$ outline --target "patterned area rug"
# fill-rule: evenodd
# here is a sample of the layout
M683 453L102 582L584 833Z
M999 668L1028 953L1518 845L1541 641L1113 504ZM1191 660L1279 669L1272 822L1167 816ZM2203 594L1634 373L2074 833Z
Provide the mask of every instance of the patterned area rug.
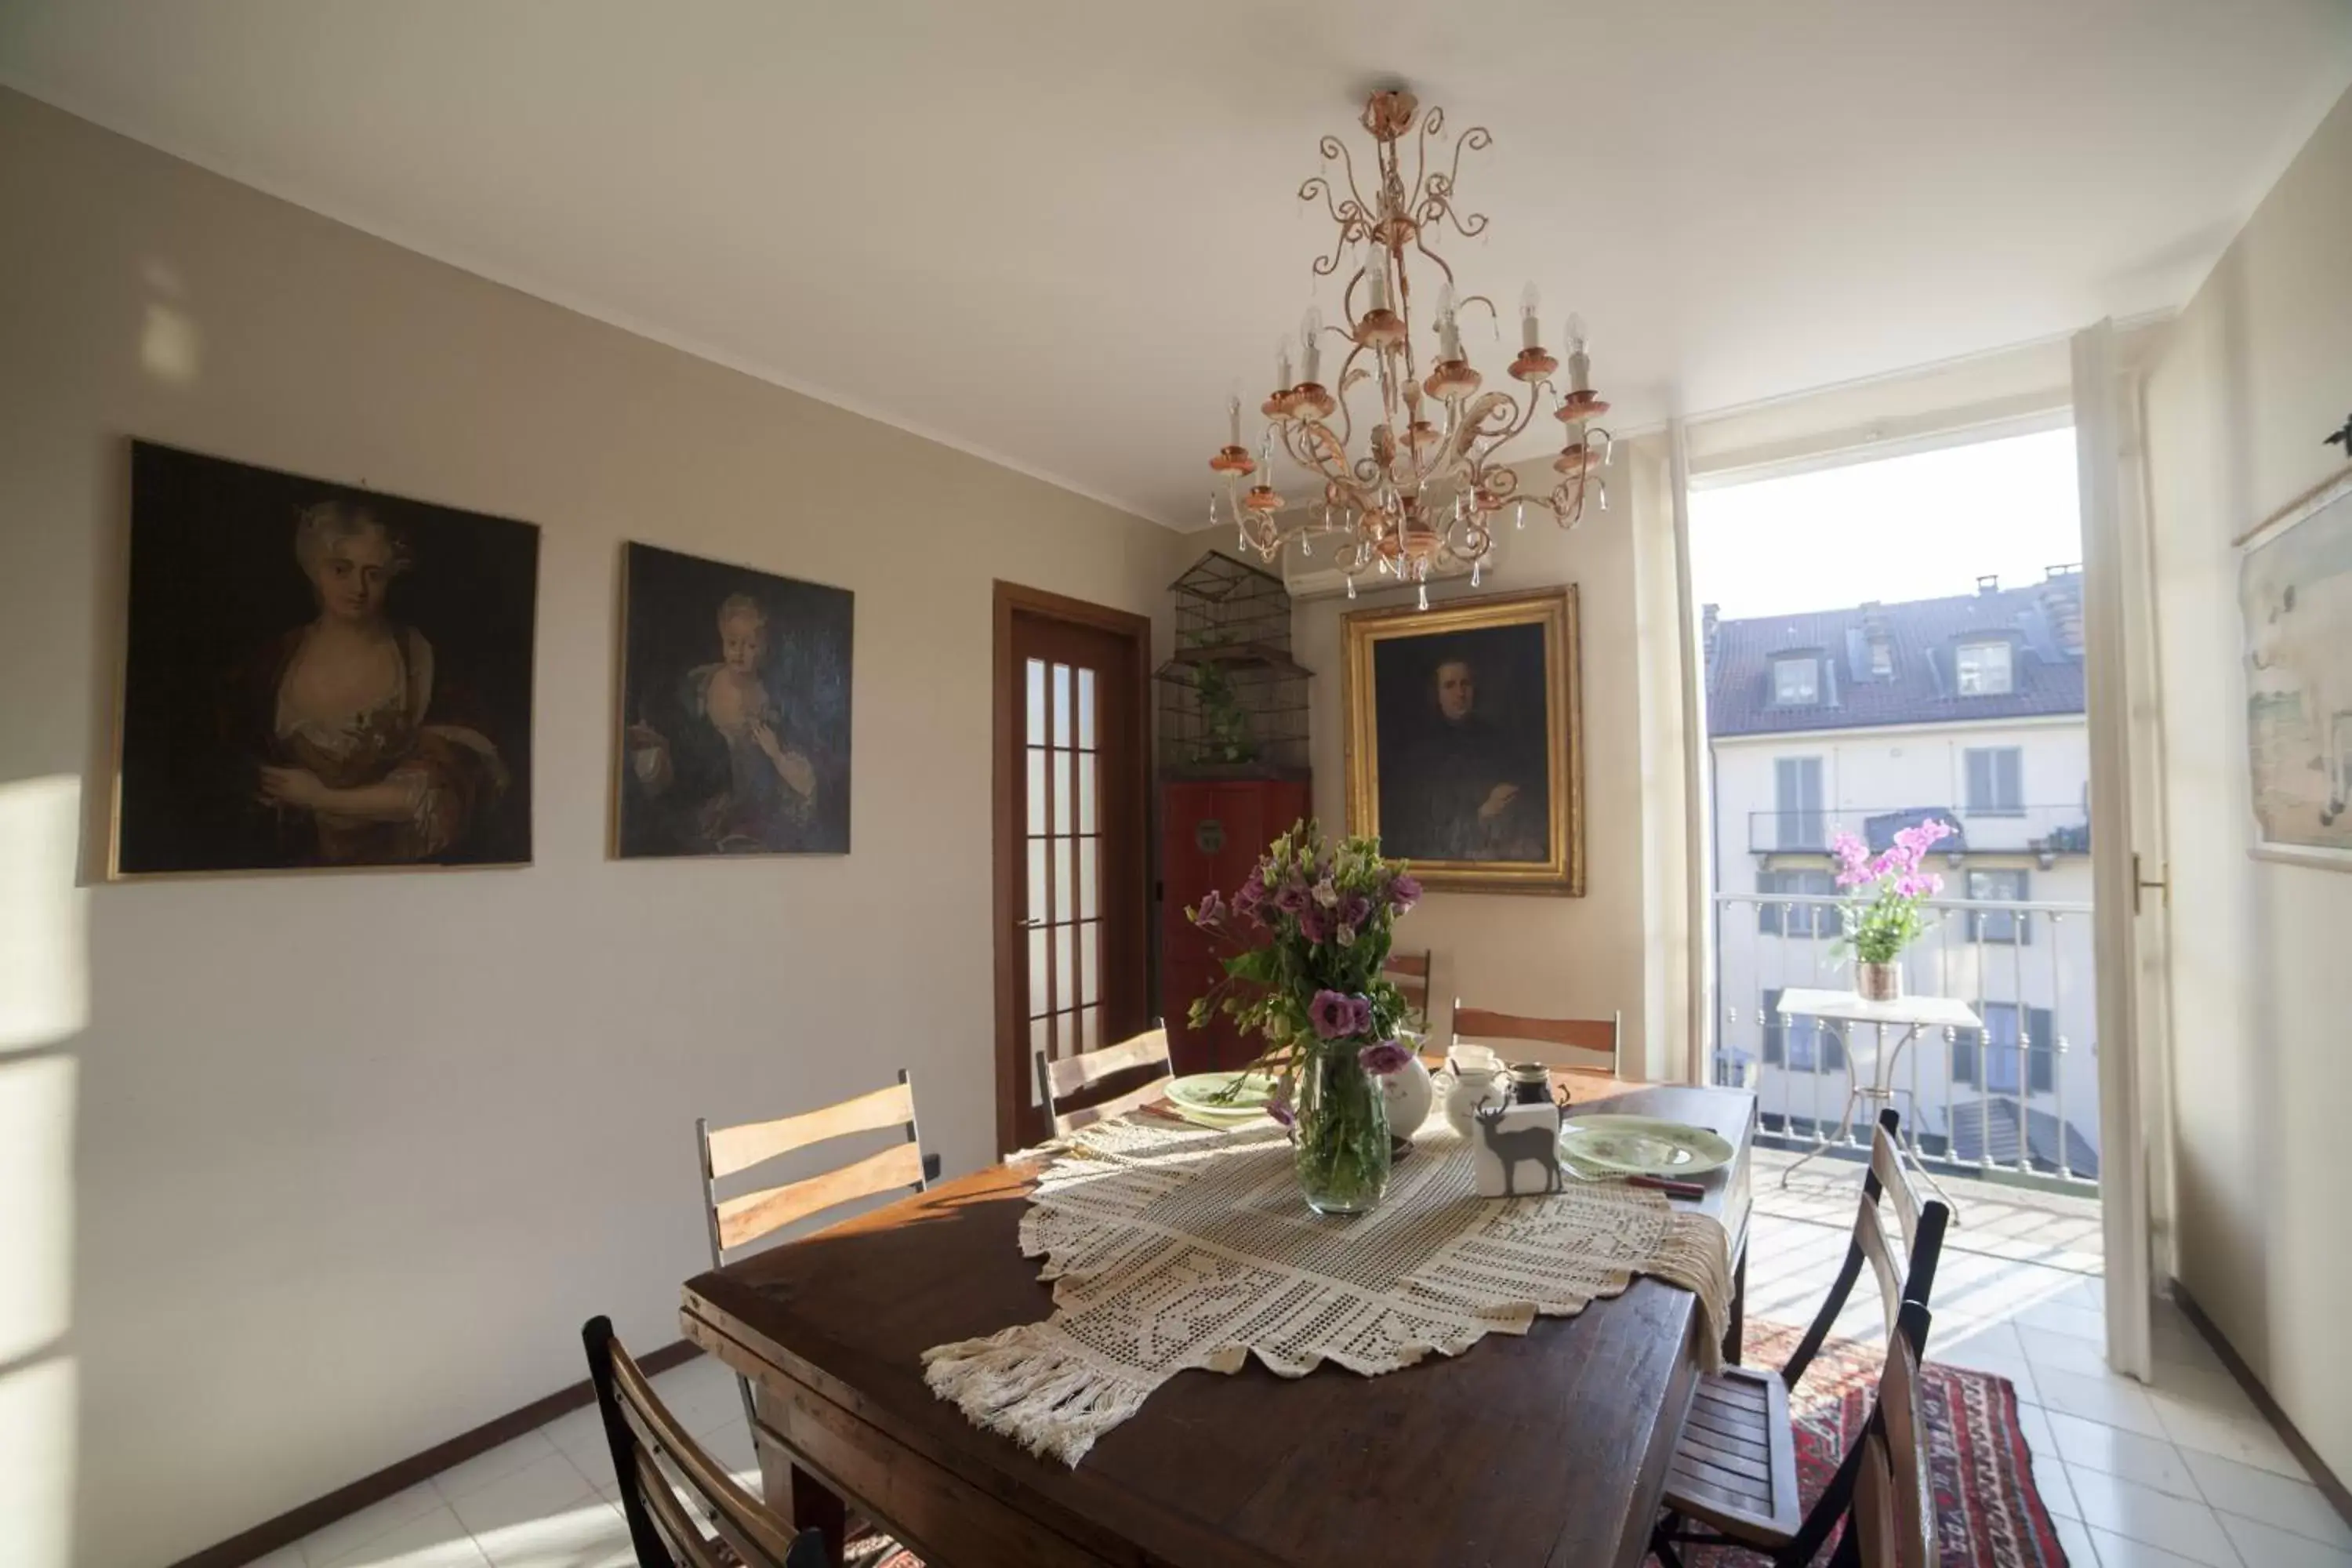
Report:
M1935 1363L1933 1338L1921 1385L1927 1422L1934 1439L1932 1462L1943 1568L2064 1568L2068 1562L2033 1480L2027 1446L2020 1430L2015 1388L2005 1377ZM1827 1342L1791 1395L1801 1504L1808 1509L1824 1489L1867 1417L1884 1355L1868 1345L1834 1338ZM1749 1322L1743 1340L1743 1363L1766 1368L1784 1365L1802 1336L1802 1329L1781 1324ZM1688 1568L1749 1568L1767 1560L1743 1550L1685 1548L1681 1553ZM1815 1561L1826 1563L1836 1542L1834 1534Z

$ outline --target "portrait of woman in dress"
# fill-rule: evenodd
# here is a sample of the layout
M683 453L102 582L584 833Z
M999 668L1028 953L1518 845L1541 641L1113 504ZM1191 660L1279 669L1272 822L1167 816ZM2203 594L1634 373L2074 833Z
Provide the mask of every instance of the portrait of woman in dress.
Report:
M622 857L847 852L852 595L847 592L633 543L627 546L617 847Z
M527 525L378 497L142 444L135 458L131 599L115 869L118 876L174 871L520 863L530 858L527 749L537 531Z

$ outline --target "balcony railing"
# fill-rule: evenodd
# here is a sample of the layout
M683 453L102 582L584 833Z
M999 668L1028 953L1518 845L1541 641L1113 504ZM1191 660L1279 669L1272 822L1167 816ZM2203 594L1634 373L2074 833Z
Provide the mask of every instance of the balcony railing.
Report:
M1756 854L1826 853L1839 832L1852 832L1876 850L1885 848L1894 830L1933 815L1959 828L1959 836L1938 846L1937 853L1948 855L1973 853L2029 854L2049 858L2088 854L2090 824L2081 805L2032 805L1999 810L1979 810L1906 808L1774 811L1758 811L1748 814L1748 849Z
M1924 1031L1906 1048L1892 1082L1906 1131L1926 1159L1948 1170L2005 1176L2078 1191L2096 1185L2099 1152L2095 1027L2097 1010L2089 904L1940 899L1925 906L1933 925L1904 957L1907 990L1964 1000L1987 1026L1982 1031ZM1776 999L1791 988L1851 989L1853 967L1841 950L1840 900L1821 896L1728 893L1716 895L1717 1016L1715 1081L1755 1088L1765 1131L1795 1146L1867 1150L1868 1125L1837 1135L1852 1072L1868 1082L1877 1049L1895 1049L1900 1028L1874 1038L1869 1026L1779 1016Z

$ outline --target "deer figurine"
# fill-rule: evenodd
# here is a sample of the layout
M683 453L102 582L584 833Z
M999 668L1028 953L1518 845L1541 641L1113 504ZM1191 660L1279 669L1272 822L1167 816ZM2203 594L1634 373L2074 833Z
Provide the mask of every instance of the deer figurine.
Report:
M1475 1111L1479 1141L1473 1152L1479 1162L1477 1189L1481 1196L1518 1196L1516 1175L1518 1165L1530 1160L1539 1163L1545 1174L1540 1193L1552 1194L1563 1191L1558 1152L1559 1120L1558 1108L1549 1103L1514 1104Z

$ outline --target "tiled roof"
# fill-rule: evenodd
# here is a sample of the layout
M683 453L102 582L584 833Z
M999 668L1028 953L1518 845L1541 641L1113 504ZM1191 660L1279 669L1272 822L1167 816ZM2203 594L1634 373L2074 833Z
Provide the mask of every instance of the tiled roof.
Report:
M1709 608L1707 628L1707 729L1712 735L1726 736L2081 713L2084 710L2080 574L2064 570L2026 588L1988 589L1973 595L1738 620L1715 620ZM1959 695L1954 657L1961 643L2004 639L2011 646L2012 690L2001 695ZM1772 676L1775 658L1811 653L1822 660L1820 702L1807 705L1776 705ZM1893 661L1889 674L1874 675L1872 648L1883 641Z

